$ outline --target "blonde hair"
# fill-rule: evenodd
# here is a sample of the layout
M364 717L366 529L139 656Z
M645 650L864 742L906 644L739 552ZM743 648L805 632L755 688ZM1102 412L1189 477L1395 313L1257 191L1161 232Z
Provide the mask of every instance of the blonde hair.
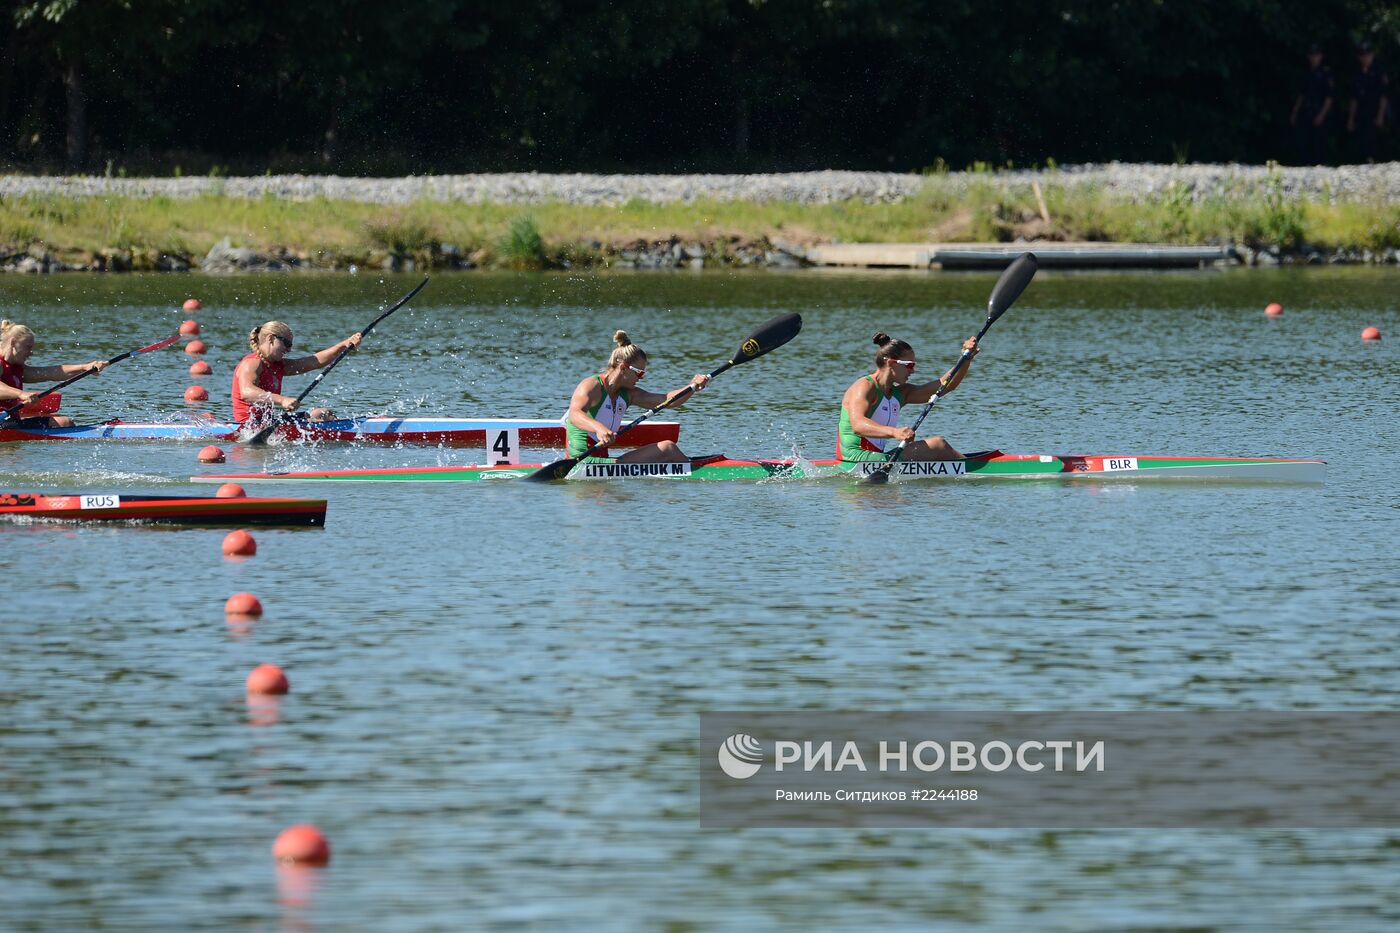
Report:
M34 340L34 332L28 327L11 321L7 320L0 320L0 343L28 337Z
M617 346L611 353L608 364L609 369L619 364L628 364L639 357L645 358L646 354L640 347L632 343L625 331L617 330L613 338Z
M249 337L249 344L253 352L261 356L258 344L264 331L283 337L287 340L291 340L292 334L290 327L284 322L273 320L253 328Z

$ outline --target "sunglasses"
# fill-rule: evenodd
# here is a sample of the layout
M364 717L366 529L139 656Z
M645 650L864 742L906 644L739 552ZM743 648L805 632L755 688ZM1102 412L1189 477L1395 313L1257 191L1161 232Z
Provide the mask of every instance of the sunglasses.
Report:
M915 360L902 360L891 358L887 358L890 362L897 363L906 367L909 371L913 371L915 367Z
M625 368L636 374L637 379L639 380L644 377L646 370L637 368L627 364L624 364Z
M293 343L292 339L284 337L282 335L273 333L268 336L280 342L289 349L293 348Z

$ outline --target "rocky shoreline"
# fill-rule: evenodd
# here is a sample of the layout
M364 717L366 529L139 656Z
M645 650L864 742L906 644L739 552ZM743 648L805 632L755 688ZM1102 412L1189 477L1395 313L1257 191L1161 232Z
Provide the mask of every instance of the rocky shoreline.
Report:
M310 253L285 247L263 252L222 242L203 257L154 251L107 249L79 258L59 258L41 246L10 254L0 246L0 273L47 274L78 272L156 272L216 274L323 272L370 270L392 272L496 268L476 254L464 254L449 243L407 255L375 250L359 256ZM761 268L774 269L812 268L805 246L780 240L727 238L708 241L685 241L673 239L615 245L594 243L585 255L572 248L546 257L538 269L684 270ZM1243 266L1306 265L1400 264L1400 250L1345 248L1327 250L1311 247L1289 250L1239 247L1235 251L1235 261ZM1016 241L1033 250L1036 241Z
M178 202L204 197L305 202L326 200L375 205L411 205L417 203L602 206L712 202L813 205L891 205L935 194L947 201L981 186L1024 199L1046 187L1099 190L1126 204L1168 198L1176 205L1201 205L1227 198L1253 198L1284 205L1358 203L1400 210L1400 164L1300 168L1234 165L1154 165L1113 163L1026 170L939 172L926 175L836 171L758 175L636 175L512 174L371 178L303 176L140 178L0 175L0 202L50 197L74 199L167 199L178 214ZM713 233L701 238L662 234L654 238L541 244L529 258L504 257L488 249L426 240L416 247L309 250L290 244L254 249L223 239L202 255L183 249L119 248L65 249L35 240L8 246L0 240L0 272L22 273L159 271L219 274L367 269L405 272L431 269L528 268L696 269L711 268L799 268L810 265L805 247L835 239L754 234ZM1212 241L1210 245L1234 245L1237 261L1245 265L1398 263L1396 248L1330 247ZM996 234L1011 243L1067 238L1042 228L1032 210L1021 223L999 223Z
M12 253L0 246L0 273L41 274L76 272L195 272L218 275L227 274L356 271L360 269L393 272L437 270L468 270L497 267L480 251L465 253L452 244L434 244L433 248L405 253L371 250L360 255L301 251L286 246L267 251L232 246L226 238L202 257L152 250L105 249L80 256L59 257L41 245ZM779 240L730 238L685 242L678 239L611 244L596 242L572 246L545 256L537 267L558 269L585 268L640 269L767 268L795 269L808 266L805 247Z

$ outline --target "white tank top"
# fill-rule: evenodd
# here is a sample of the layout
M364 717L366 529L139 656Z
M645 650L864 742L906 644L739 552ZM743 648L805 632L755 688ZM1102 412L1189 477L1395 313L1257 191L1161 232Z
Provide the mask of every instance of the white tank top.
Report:
M610 430L615 432L624 422L624 417L628 404L626 400L620 393L614 397L609 397L605 391L602 403L592 417L603 424ZM590 437L596 442L597 438L590 433Z
M883 426L894 426L898 423L901 406L899 401L893 394L887 397L883 397L880 402L870 414L868 418ZM870 444L879 450L883 451L889 438L862 438L865 442Z

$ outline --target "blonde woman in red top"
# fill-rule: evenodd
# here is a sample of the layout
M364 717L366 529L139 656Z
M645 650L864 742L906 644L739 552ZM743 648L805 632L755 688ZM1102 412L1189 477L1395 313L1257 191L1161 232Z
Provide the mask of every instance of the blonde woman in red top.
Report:
M270 321L250 331L249 344L252 351L241 360L235 369L232 384L232 404L235 421L245 423L254 417L264 417L274 409L290 412L296 408L296 397L281 394L283 377L315 371L329 365L342 349L358 347L362 338L359 332L340 342L309 356L288 358L294 343L292 331L285 322ZM322 422L335 416L329 408L312 408L308 414L309 420Z
M35 336L32 329L3 319L0 323L0 413L27 405L39 392L24 389L26 382L47 382L58 381L89 371L99 374L109 364L104 360L94 360L87 363L65 364L43 367L30 366L27 362L34 348ZM54 415L32 417L4 422L6 427L72 427L75 423L67 416Z

